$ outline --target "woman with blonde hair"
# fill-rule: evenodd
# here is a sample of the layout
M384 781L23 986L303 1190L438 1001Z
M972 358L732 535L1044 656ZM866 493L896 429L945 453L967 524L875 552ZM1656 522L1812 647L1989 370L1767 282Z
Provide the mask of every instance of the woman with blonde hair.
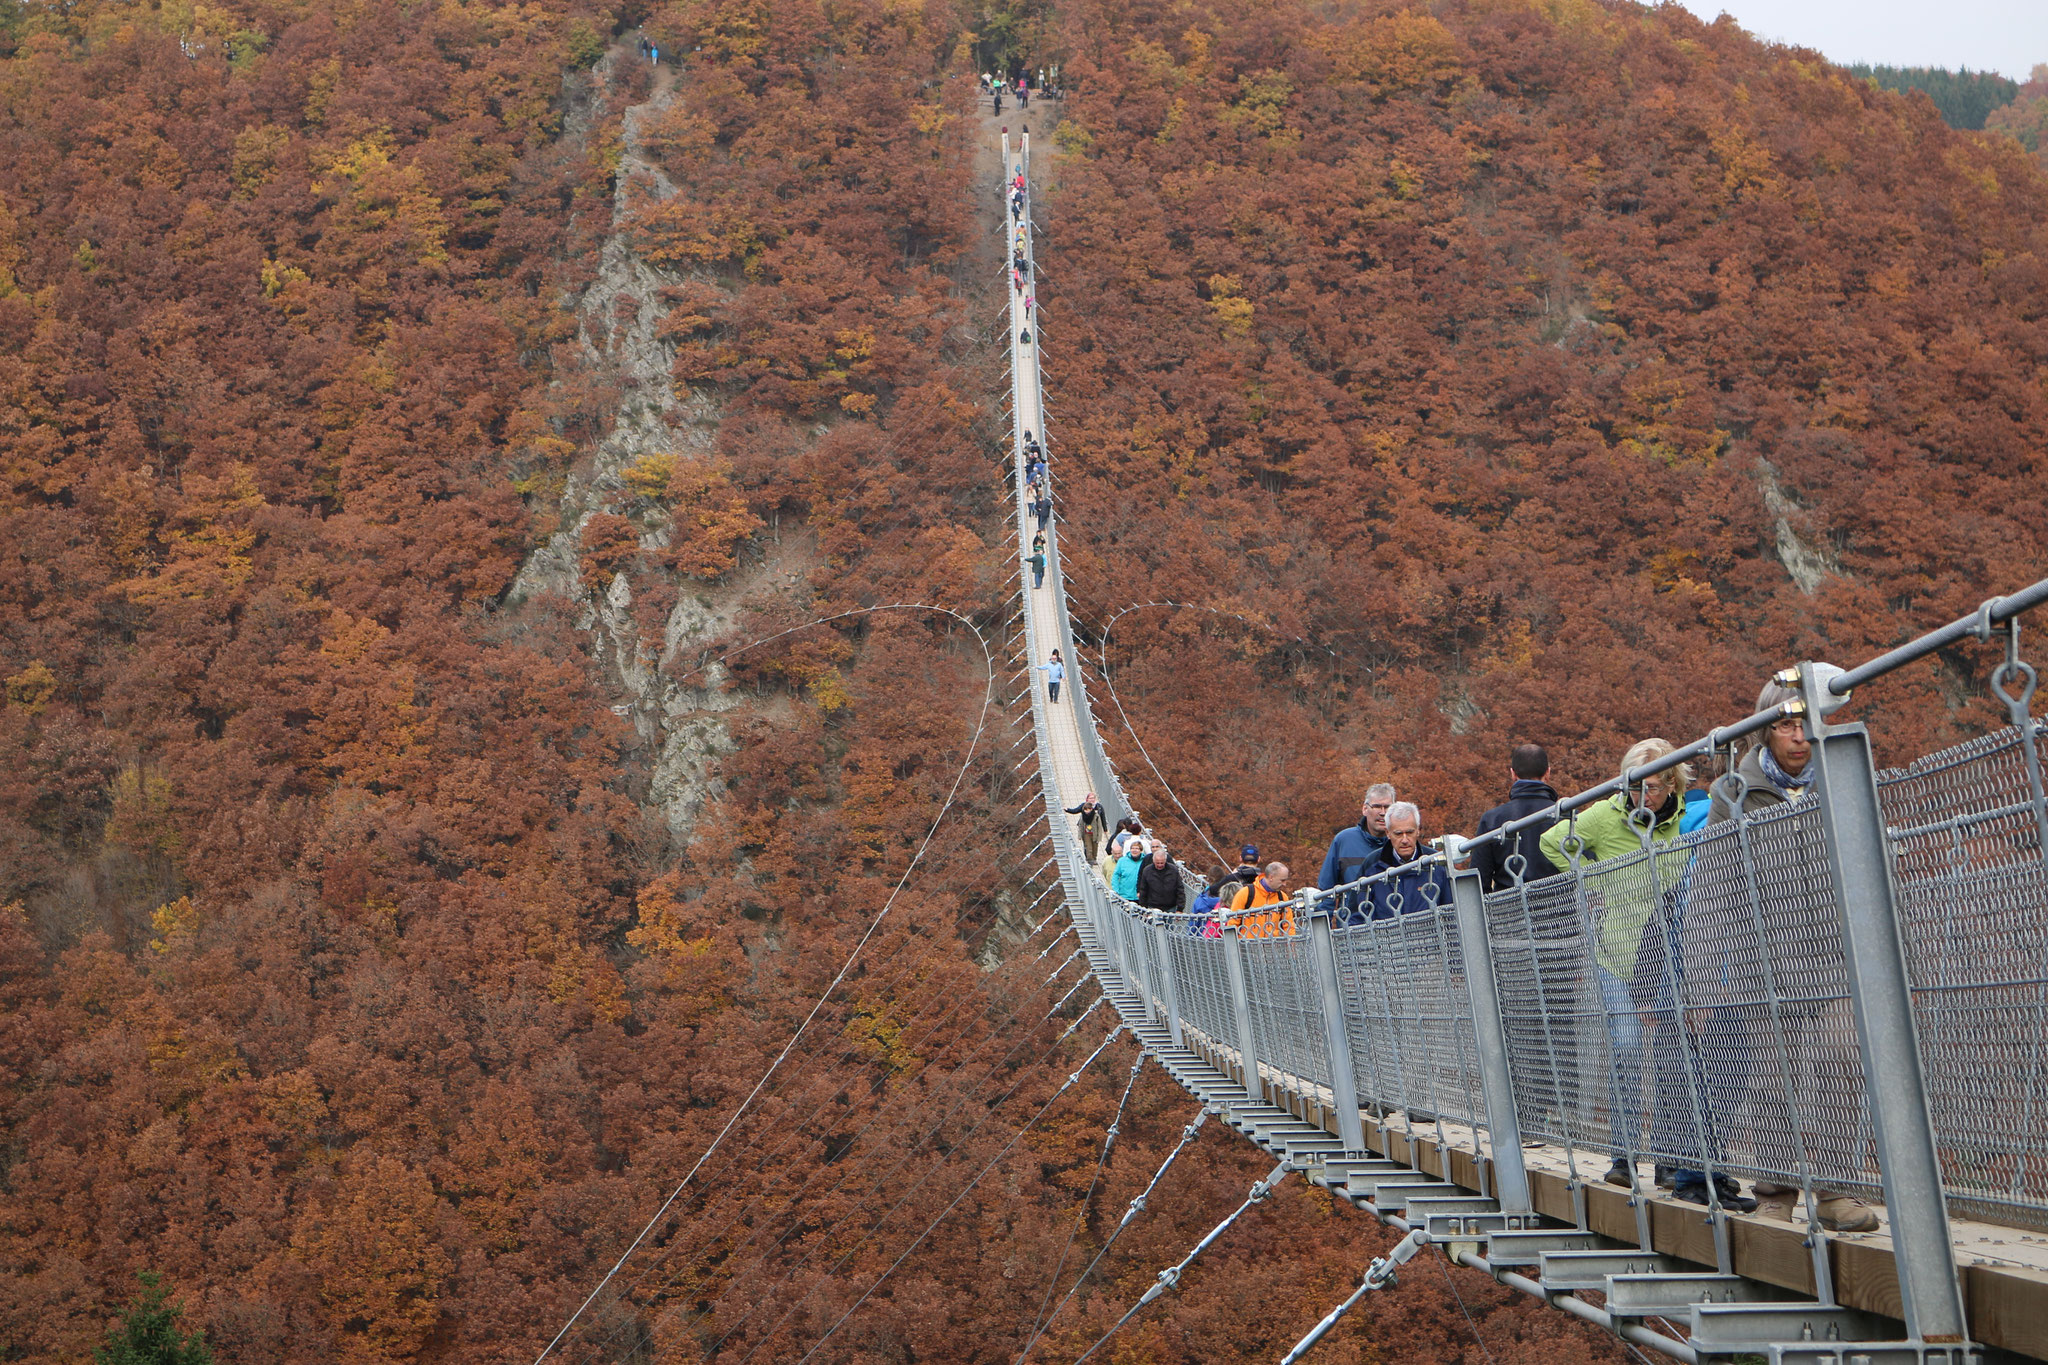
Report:
M1681 848L1630 863L1622 860L1651 848L1676 844L1684 809L1682 794L1693 778L1689 763L1635 781L1622 791L1552 826L1538 840L1542 852L1558 869L1583 869L1585 864L1615 864L1584 875L1595 969L1613 1058L1609 1132L1613 1142L1612 1165L1603 1178L1611 1185L1635 1186L1633 1155L1639 1149L1642 1125L1645 1024L1632 990L1643 933L1656 914L1662 893L1676 887L1689 857ZM1654 736L1630 746L1619 765L1622 778L1674 752L1675 745Z

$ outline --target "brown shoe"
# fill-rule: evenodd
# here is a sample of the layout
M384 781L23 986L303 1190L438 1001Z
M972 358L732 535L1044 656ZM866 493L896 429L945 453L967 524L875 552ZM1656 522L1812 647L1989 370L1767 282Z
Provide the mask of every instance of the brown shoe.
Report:
M1794 1211L1798 1202L1797 1190L1778 1190L1770 1193L1758 1191L1756 1207L1753 1211L1756 1215L1787 1222L1794 1221Z
M1879 1226L1879 1219L1874 1209L1863 1199L1846 1194L1824 1194L1816 1201L1820 1224L1830 1231L1853 1233L1875 1231Z

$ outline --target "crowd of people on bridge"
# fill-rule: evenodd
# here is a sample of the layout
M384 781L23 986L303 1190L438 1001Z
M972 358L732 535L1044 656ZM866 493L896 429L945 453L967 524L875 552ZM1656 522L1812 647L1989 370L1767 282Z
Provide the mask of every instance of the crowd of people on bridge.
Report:
M994 71L983 73L979 78L982 95L992 100L992 113L1002 113L1005 96L1013 98L1021 109L1028 109L1034 92L1042 99L1059 100L1062 96L1059 65L1049 67L1019 68L1014 76L1006 77Z
M1526 821L1515 833L1477 842L1454 870L1438 840L1425 840L1422 810L1385 781L1366 788L1357 822L1334 832L1314 884L1339 928L1452 909L1453 872L1470 869L1486 894L1519 893L1562 873L1577 873L1582 889L1561 911L1557 897L1521 896L1550 906L1528 931L1546 944L1545 969L1559 974L1551 1007L1604 1020L1612 1066L1606 1081L1611 1184L1633 1188L1646 1132L1650 1151L1724 1156L1726 1124L1739 1111L1752 1151L1799 1153L1820 1172L1863 1169L1857 1134L1796 1123L1785 1068L1794 1068L1822 1089L1855 1089L1860 1070L1846 998L1790 1000L1776 985L1777 971L1814 971L1816 961L1841 952L1831 902L1809 890L1773 888L1766 899L1769 927L1742 920L1733 908L1758 902L1717 885L1743 873L1695 863L1685 834L1805 799L1814 780L1811 747L1799 718L1791 715L1769 726L1727 775L1698 787L1689 764L1677 764L1559 821L1548 753L1540 744L1519 744L1507 755L1507 798L1479 817L1480 836ZM1297 933L1289 867L1244 844L1238 864L1194 881L1155 870L1174 866L1164 845L1130 817L1108 832L1106 815L1092 794L1075 808L1084 849L1113 894L1149 910L1183 914L1187 933L1217 938L1227 924L1243 939ZM1799 1191L1758 1179L1747 1196L1726 1172L1713 1173L1713 1195L1723 1207L1791 1219ZM1815 1190L1815 1216L1833 1231L1869 1231L1879 1226L1875 1211L1856 1193L1823 1186ZM1709 1202L1705 1166L1657 1163L1651 1178L1687 1202ZM1544 1078L1560 1109L1578 1106L1588 1083L1562 1060ZM1624 776L1675 753L1668 740L1647 737L1620 756ZM1760 712L1797 695L1774 682L1757 699Z

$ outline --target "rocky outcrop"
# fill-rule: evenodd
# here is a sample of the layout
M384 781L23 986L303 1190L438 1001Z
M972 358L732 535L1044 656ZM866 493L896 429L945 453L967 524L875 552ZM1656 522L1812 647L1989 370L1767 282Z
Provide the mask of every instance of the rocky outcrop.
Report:
M670 307L665 294L682 280L642 259L632 245L630 222L639 205L677 192L663 171L643 156L641 126L674 98L673 71L662 71L648 101L625 111L611 218L594 277L576 303L580 360L615 384L618 397L609 432L571 468L560 500L560 529L534 550L516 576L507 599L512 604L550 593L582 604L577 627L589 635L593 652L625 699L613 709L632 722L641 747L654 755L647 800L663 817L673 840L685 837L708 793L714 762L733 747L721 712L736 704L717 690L718 668L691 672L695 643L721 634L730 624L732 615L685 591L667 620L659 658L649 655L632 612L632 586L622 573L601 593L586 591L577 566L582 532L592 516L634 501L623 474L645 456L710 450L718 416L715 405L700 396L678 401L671 378L676 348L659 334ZM648 551L666 548L670 530L659 513L651 513L641 543ZM635 59L618 47L594 69L600 87L610 82L618 63Z

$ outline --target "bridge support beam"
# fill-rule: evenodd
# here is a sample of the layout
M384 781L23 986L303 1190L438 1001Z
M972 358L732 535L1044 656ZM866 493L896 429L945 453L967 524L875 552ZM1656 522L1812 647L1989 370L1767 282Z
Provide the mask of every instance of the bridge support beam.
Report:
M1225 966L1229 984L1237 1044L1244 1074L1242 1083L1251 1101L1260 1102L1264 1095L1238 928L1233 920L1226 918L1222 931Z
M1484 909L1484 895L1479 873L1473 869L1457 870L1454 865L1461 860L1460 841L1453 835L1446 847L1447 862L1452 864L1452 893L1461 957L1470 1002L1491 1153L1493 1196L1506 1214L1527 1214L1534 1210L1514 1098L1509 1057Z
M1363 1154L1367 1151L1362 1123L1345 1008L1337 962L1331 912L1337 901L1333 897L1311 902L1305 895L1297 909L1297 920L1306 917L1314 965L1321 998L1321 1014L1325 1029L1332 1095L1338 1126L1338 1135L1347 1153Z
M1891 859L1867 727L1861 724L1829 725L1824 716L1841 704L1824 689L1831 670L1809 662L1798 669L1827 853L1841 915L1844 954L1892 1240L1903 1315L1910 1337L1933 1344L1965 1342L1968 1330L1913 1008Z

